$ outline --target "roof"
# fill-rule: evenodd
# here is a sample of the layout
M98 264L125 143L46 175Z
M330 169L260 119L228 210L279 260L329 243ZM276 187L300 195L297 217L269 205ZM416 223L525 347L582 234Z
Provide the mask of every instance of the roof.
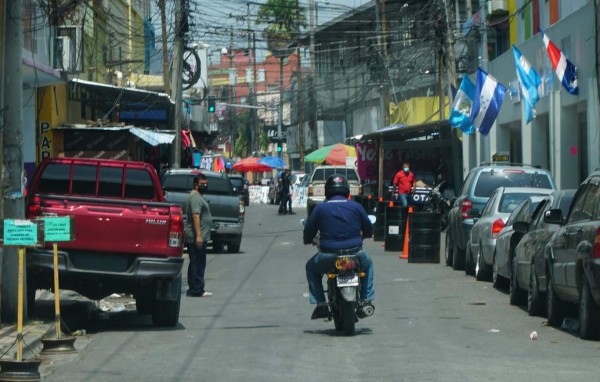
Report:
M83 132L84 131L128 131L132 134L143 140L152 146L156 146L160 144L168 144L172 143L176 135L174 131L170 130L153 130L130 126L97 126L75 125L73 126L61 126L53 128L59 130L75 130Z
M446 119L441 121L438 121L409 126L402 124L394 124L381 128L374 132L355 137L358 142L363 142L375 139L380 137L393 138L395 137L406 140L413 138L423 137L423 136L439 134L441 129L447 130L451 128L450 124Z

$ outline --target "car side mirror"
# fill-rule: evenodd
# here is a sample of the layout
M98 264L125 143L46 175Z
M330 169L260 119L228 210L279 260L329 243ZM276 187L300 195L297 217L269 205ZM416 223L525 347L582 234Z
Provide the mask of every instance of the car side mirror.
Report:
M513 227L514 231L520 233L524 234L528 232L530 224L526 222L522 221L516 221L513 225Z
M553 224L562 225L563 223L562 211L559 209L551 209L547 211L546 211L544 215L544 222L549 224Z

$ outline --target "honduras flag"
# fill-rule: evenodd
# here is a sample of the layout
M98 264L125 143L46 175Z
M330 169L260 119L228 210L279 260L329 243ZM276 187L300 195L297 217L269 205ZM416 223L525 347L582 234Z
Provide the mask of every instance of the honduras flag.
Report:
M550 60L558 78L567 91L571 94L576 95L578 94L577 72L577 67L569 61L566 57L552 42L545 34L541 31L545 47Z
M473 121L473 106L476 90L475 84L465 75L464 75L459 89L455 97L451 112L450 111L449 121L452 126L461 130L467 134L471 134L474 132Z
M477 79L476 94L474 99L473 114L474 115L473 124L475 129L485 136L487 136L493 125L499 112L505 96L506 88L493 77L478 67L477 74Z
M520 83L521 91L524 100L526 119L527 124L535 118L535 106L539 99L538 88L541 83L541 80L538 74L535 70L521 53L517 47L513 45L513 51L515 60L516 72Z

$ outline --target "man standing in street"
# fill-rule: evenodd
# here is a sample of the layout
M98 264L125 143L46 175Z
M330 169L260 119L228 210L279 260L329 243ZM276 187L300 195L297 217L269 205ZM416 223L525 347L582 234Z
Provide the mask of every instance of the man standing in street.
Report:
M290 175L291 173L289 169L285 169L285 170L281 176L280 204L278 212L280 215L289 213L290 214L294 214L291 209L291 203L289 204L290 208L288 212L288 201L291 197L291 179Z
M402 207L408 207L408 198L410 194L414 191L415 183L415 179L414 175L410 170L410 165L408 162L404 162L401 170L397 172L394 178L393 183L397 193L397 199L400 203Z
M188 277L188 288L186 295L192 297L209 297L213 294L205 290L205 281L204 277L206 265L206 261L207 243L210 239L210 235L212 223L212 218L208 204L202 195L208 189L208 182L207 177L203 174L199 174L194 177L193 185L193 189L187 199L185 207L186 214L185 233L186 244L189 256Z

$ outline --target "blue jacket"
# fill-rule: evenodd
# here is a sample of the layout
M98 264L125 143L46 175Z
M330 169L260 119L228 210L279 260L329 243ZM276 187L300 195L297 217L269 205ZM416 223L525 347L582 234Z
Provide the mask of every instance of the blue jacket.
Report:
M340 196L335 196L327 201L317 205L308 219L304 228L303 237L304 244L311 244L318 232L320 232L320 247L322 252L357 247L362 245L362 238L372 237L373 233L373 227L363 207L358 203Z

